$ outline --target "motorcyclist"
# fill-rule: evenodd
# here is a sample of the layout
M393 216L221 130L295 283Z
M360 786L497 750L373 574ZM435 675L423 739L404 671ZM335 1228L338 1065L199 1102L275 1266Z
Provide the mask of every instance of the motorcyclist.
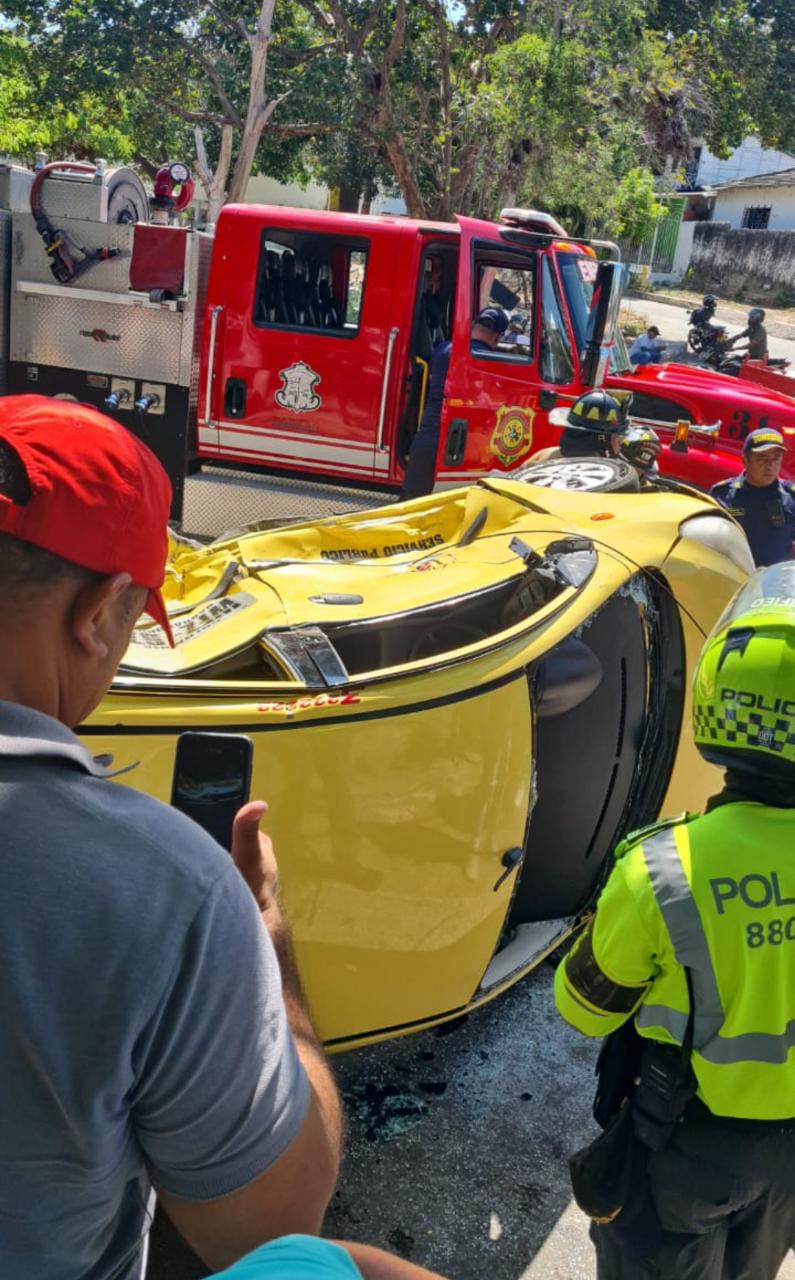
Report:
M749 311L747 317L747 327L731 339L726 345L726 349L732 348L743 339L747 339L747 346L741 351L753 360L766 360L768 355L768 348L767 333L764 325L765 311L759 307L752 307Z
M692 311L689 318L691 326L698 327L708 327L715 313L718 303L718 299L715 295L707 294L702 299L702 306Z

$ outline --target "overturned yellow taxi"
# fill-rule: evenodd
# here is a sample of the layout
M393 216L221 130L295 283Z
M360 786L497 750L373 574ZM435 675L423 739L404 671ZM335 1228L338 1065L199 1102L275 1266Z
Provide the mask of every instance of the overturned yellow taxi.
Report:
M118 765L140 762L122 781L169 800L176 738L186 728L250 734L255 742L253 796L266 799L303 981L320 1030L330 1046L343 1047L409 1031L459 1014L492 997L543 958L586 913L603 877L609 852L624 833L665 813L699 805L719 781L691 745L688 678L705 634L752 566L744 536L725 511L695 493L578 493L489 478L474 486L363 513L242 534L203 547L174 541L165 591L177 647L170 649L160 628L142 619L111 693L80 732L94 753L112 752Z

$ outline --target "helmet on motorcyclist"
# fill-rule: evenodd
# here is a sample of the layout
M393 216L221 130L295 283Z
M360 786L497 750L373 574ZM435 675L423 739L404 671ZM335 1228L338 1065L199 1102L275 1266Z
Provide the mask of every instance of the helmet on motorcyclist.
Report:
M702 300L702 306L714 310L718 304L718 300L717 296L710 294L705 294Z
M581 456L592 453L604 456L616 456L621 441L628 429L628 408L632 398L631 393L619 391L611 394L601 388L586 393L577 400L568 411L553 410L549 420L556 425L564 425L565 429L559 443L561 453L565 456Z
M658 472L657 458L661 451L662 445L659 437L652 427L636 424L631 424L621 443L620 452L644 478Z
M765 310L760 307L753 307L748 311L747 321L749 325L761 324L765 318Z
M708 761L764 783L771 780L784 784L790 793L795 782L795 698L790 697L795 687L795 563L785 562L756 571L734 597L706 641L695 671L692 702L694 738L698 750Z

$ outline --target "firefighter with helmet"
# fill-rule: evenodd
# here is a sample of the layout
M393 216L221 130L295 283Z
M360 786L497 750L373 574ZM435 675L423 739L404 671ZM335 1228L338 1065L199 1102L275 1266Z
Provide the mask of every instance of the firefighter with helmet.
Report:
M556 972L556 1003L565 1020L589 1036L633 1036L640 1062L627 1087L632 1154L643 1153L616 1213L592 1224L600 1280L665 1276L667 1280L773 1280L795 1240L795 565L789 562L756 571L732 601L704 645L695 674L692 705L694 742L703 757L725 771L723 788L700 815L685 815L635 833L623 842L591 923ZM632 1230L633 1217L644 1224L643 1236ZM614 1150L609 1147L605 1167L612 1168Z
M652 427L633 422L621 441L620 453L638 472L641 486L649 485L659 474L657 459L661 451L662 445L659 437Z
M569 458L582 458L590 456L615 457L619 454L622 441L629 428L628 408L632 398L629 392L607 392L601 388L584 393L569 409L552 409L549 415L551 425L564 427L558 446L537 452L532 459L533 463Z

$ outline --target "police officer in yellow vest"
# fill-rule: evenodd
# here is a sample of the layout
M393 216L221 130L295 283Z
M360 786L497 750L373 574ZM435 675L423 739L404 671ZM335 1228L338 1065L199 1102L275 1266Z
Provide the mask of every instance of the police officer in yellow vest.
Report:
M696 672L693 695L693 732L702 756L726 770L724 790L709 802L704 816L687 815L636 834L623 843L591 924L556 972L556 1003L564 1018L587 1036L605 1036L633 1017L647 1056L654 1051L649 1041L682 1045L691 1008L686 970L692 986L692 1065L697 1089L665 1150L650 1153L646 1167L651 1201L663 1230L653 1259L631 1263L610 1225L592 1227L600 1280L637 1280L651 1276L674 1280L773 1280L795 1239L795 566L789 563L758 570L736 596L705 644Z

